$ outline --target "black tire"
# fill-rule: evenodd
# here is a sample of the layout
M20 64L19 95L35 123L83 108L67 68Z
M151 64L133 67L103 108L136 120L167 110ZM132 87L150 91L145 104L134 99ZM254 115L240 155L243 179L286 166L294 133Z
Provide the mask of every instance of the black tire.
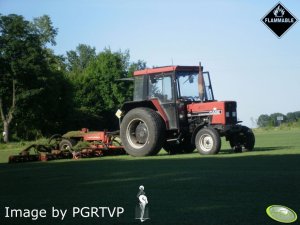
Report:
M174 154L178 154L183 153L183 149L182 148L181 143L172 142L168 142L166 141L163 145L163 149L168 153L172 155Z
M221 146L221 139L219 134L215 129L211 128L203 128L199 130L196 136L195 141L196 147L200 154L205 155L207 155L218 154L220 150Z
M72 139L62 139L59 144L59 149L62 151L71 151L73 147L77 144L77 141Z
M231 148L236 152L248 151L252 151L254 149L255 141L255 137L253 131L249 128L245 126L241 126L241 128L240 132L235 133L230 136L229 140Z
M160 115L155 111L151 109L147 108L135 108L128 112L124 117L121 123L120 130L120 136L121 140L126 152L132 156L144 156L155 155L159 152L162 147L165 135L165 126L163 121Z
M246 132L246 140L244 146L245 150L248 151L252 151L254 149L255 143L255 137L253 132L249 127Z
M172 154L188 153L192 153L196 148L194 144L191 143L191 139L189 138L185 138L181 143L173 142L165 142L163 146L164 149L167 153Z

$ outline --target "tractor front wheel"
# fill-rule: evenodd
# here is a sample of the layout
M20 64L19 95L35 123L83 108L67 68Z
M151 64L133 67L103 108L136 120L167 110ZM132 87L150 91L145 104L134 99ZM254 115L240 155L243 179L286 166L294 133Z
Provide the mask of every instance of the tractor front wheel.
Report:
M124 117L121 124L120 129L120 135L122 143L127 153L133 156L143 156L156 155L162 147L164 139L165 133L165 126L163 121L160 115L155 111L151 109L147 108L135 108L128 112Z
M212 128L201 128L203 129L199 130L196 136L195 141L196 147L200 154L207 155L216 154L220 151L221 145L221 141L219 133L214 129Z
M241 130L238 132L231 135L229 139L230 145L235 152L249 151L252 151L254 147L255 143L255 137L253 131L249 128L245 126L241 126Z

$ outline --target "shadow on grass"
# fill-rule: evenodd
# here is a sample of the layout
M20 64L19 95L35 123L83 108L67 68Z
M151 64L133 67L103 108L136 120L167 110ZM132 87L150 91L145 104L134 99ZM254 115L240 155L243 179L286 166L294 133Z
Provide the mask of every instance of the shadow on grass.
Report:
M292 146L275 146L277 147L271 146L273 147L256 147L254 151L261 151L259 152L264 151L269 151L280 150L291 149L294 147Z
M134 220L134 212L137 201L136 195L139 187L143 183L149 201L150 213L150 224L228 224L232 225L239 224L275 224L265 214L265 208L272 204L283 204L295 209L300 209L300 199L298 193L300 186L300 155L250 155L243 157L201 157L196 153L187 158L183 158L170 156L141 158L133 158L126 156L120 156L108 158L88 159L41 163L7 164L0 164L0 178L1 182L0 203L1 208L7 206L23 208L45 208L50 210L51 206L72 211L72 207L112 206L123 206L126 212L119 218L81 218L72 218L71 211L63 221L49 217L40 220L40 224L100 224L139 224L139 221ZM29 219L21 220L5 218L3 224L37 224Z
M294 147L292 146L270 146L266 147L255 147L253 151L254 152L262 152L266 151L283 150L291 149ZM236 154L233 149L224 149L220 150L220 153L223 154Z

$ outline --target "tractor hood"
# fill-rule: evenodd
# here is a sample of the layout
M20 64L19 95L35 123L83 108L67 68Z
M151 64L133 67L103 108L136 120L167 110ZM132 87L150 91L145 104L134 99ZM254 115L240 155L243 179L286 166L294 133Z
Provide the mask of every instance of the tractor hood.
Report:
M237 113L236 107L237 105L235 101L214 101L210 102L206 102L200 103L202 102L192 103L188 104L187 107L188 115L191 116L210 116L211 118L211 124L236 124L237 122Z

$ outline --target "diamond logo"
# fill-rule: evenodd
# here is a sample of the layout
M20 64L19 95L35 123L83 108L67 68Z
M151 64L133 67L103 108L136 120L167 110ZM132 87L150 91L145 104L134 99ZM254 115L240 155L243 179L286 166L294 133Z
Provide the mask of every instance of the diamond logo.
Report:
M283 34L285 34L298 20L292 13L288 11L286 7L284 7L282 3L278 2L261 20L278 38L281 38Z

